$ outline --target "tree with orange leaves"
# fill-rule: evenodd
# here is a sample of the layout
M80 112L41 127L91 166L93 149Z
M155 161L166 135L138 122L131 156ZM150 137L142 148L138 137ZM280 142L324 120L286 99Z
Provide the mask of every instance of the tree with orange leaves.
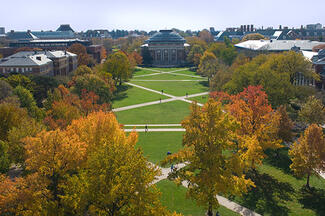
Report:
M261 86L248 86L244 91L236 95L229 95L223 92L215 92L211 93L211 97L215 98L220 101L226 103L226 108L237 120L240 124L239 133L240 134L238 142L238 150L241 155L243 160L246 161L248 167L255 169L257 164L261 164L266 155L263 153L267 149L276 149L281 147L281 139L279 139L278 134L280 119L279 113L274 111L268 101L267 94L263 91Z
M91 61L91 57L87 54L87 50L86 47L79 43L76 43L72 45L68 48L69 53L70 52L78 55L78 66L83 65L88 65Z

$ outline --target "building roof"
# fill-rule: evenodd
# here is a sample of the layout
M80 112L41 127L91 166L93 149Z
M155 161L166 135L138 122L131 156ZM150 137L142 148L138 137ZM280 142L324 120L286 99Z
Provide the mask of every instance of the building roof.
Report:
M155 33L152 37L147 40L146 39L146 43L150 43L148 44L155 43L185 43L186 41L184 38L177 33L171 30L160 30L159 32Z
M74 32L74 31L70 26L69 24L61 24L60 27L55 31L70 31Z
M58 50L59 51L22 51L14 54L10 56L5 58L6 60L13 59L18 58L16 59L22 58L26 58L32 56L43 55L47 58L60 58L64 57L77 56L76 54L70 52Z
M302 51L303 56L309 60L312 61L313 57L318 55L318 53L317 52L307 51Z
M74 32L70 31L32 31L31 33L37 37L39 39L68 39L75 38L75 36Z
M32 40L38 38L34 35L29 31L20 32L16 31L12 31L7 33L7 38L10 40Z
M306 40L251 40L243 42L242 42L235 45L236 48L257 51L288 51L295 47L301 49L299 50L312 51L313 47L321 44L325 44L325 42L312 41Z
M0 66L12 67L19 66L38 66L45 65L52 62L52 60L48 58L45 54L33 54L35 55L20 56L4 58L0 63Z

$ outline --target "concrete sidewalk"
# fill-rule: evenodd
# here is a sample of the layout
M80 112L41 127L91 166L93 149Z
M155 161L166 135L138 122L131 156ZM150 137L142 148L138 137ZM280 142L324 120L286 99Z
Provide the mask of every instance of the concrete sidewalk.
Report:
M255 212L236 203L224 197L218 195L215 197L217 197L219 204L241 215L248 216L261 216L261 215ZM161 171L161 175L156 177L156 178L153 182L153 184L155 184L160 181L166 179L171 172L171 168L164 168L157 166ZM177 164L173 166L177 169L180 169L186 166L186 163L180 163L182 164ZM188 184L185 180L184 182L183 180L182 185L187 188L188 186Z
M151 128L146 129L148 130L144 129L124 129L125 132L130 132L134 131L139 132L149 132L147 133L152 132L182 132L187 131L183 128L153 128L153 129Z
M126 83L128 84L135 87L143 89L149 91L159 94L167 96L172 98L161 100L160 102L160 100L138 104L122 107L113 109L112 111L115 112L117 112L132 109L146 106L158 104L165 103L173 101L180 100L189 103L193 103L193 101L186 99L189 98L206 95L210 94L208 93L210 92L205 92L193 94L191 95L178 97L168 94L162 94L161 92L151 89L140 86L135 84L130 83ZM202 107L203 105L204 104L198 103L197 104L197 105Z

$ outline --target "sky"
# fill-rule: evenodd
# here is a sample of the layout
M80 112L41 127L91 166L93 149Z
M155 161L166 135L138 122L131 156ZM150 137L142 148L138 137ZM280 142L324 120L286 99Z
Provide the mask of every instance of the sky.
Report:
M97 0L6 0L0 0L0 27L5 27L7 31L14 30L18 31L29 30L56 30L60 24L70 24L75 31L85 31L89 29L107 29L144 30L148 31L153 30L177 28L183 30L201 30L205 28L213 27L217 30L222 30L228 27L238 27L241 25L252 24L256 27L266 27L270 26L277 27L281 24L282 26L297 27L312 23L320 23L325 25L325 14L323 10L325 7L325 0L211 0Z

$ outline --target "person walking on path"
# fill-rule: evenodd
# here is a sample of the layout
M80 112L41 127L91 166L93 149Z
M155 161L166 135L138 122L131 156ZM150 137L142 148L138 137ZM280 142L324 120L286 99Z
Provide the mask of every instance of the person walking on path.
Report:
M163 90L161 90L161 91L163 95Z
M148 132L148 125L146 123L145 128L145 132Z

